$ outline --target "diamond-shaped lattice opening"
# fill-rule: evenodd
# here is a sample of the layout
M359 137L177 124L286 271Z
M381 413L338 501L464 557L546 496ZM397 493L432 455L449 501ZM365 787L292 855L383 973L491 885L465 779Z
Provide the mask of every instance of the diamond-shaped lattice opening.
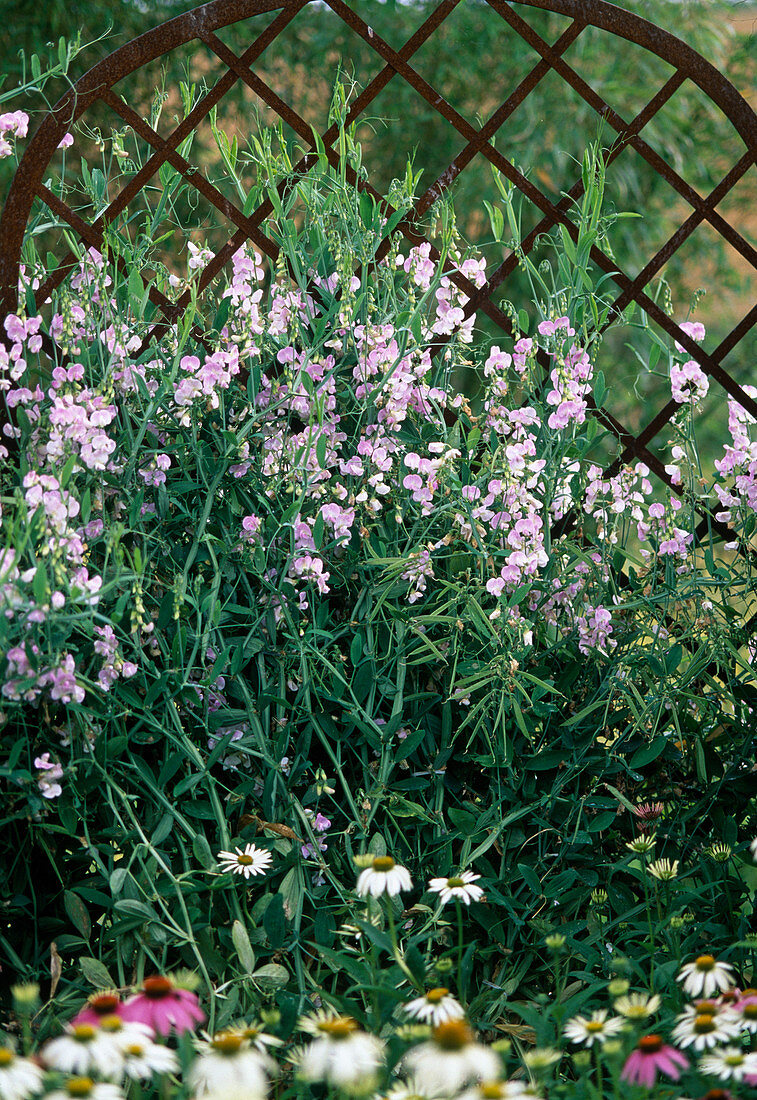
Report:
M648 336L632 325L617 324L606 333L598 352L595 370L603 372L607 389L602 406L635 436L667 405L671 397L666 358L663 356L656 364L650 354L653 346ZM664 447L666 428L646 445L655 455ZM651 329L667 346L671 340L663 330L652 322Z
M692 81L686 80L664 105L644 130L642 136L645 142L693 189L701 195L708 194L730 167L738 161L745 151L745 144L733 125L716 104Z
M460 4L411 59L410 64L456 110L472 125L478 128L481 121L491 115L539 61L539 55L488 5ZM472 52L488 56L489 64L474 71L462 62Z
M683 314L688 308L692 296L701 289L706 292L699 305L697 313L708 329L707 348L715 347L757 300L757 272L744 266L738 253L709 225L701 224L659 273L679 290L674 299L678 311Z
M753 248L757 249L757 166L752 165L716 206L717 213L737 229L739 233ZM754 270L748 258L735 261L738 269L746 272L750 269Z
M563 56L565 63L628 124L676 71L673 66L637 44L593 26L585 28L575 43L568 47Z
M340 71L347 87L353 82L357 92L364 87L384 68L384 62L334 13L326 9L317 10L311 5L296 16L279 34L273 43L252 66L253 72L266 82L277 95L320 133L326 130L335 81ZM239 41L232 42L229 35L229 44L235 53L241 53ZM324 34L324 26L330 27L329 34Z

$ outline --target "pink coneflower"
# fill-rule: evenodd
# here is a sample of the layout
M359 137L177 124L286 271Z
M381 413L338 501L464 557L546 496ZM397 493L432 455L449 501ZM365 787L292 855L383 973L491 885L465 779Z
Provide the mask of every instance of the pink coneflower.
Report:
M177 987L168 976L153 976L145 979L141 991L131 997L123 1004L120 1014L124 1020L141 1022L151 1027L159 1034L166 1036L173 1030L178 1034L193 1030L197 1024L204 1022L206 1016L199 1005L197 996L192 992Z
M638 820L640 832L645 832L661 817L664 811L664 804L660 802L646 802L634 807L631 807L631 811Z
M71 1022L72 1026L87 1024L99 1026L103 1018L114 1015L119 1016L124 1005L116 991L101 991L90 996L86 1004Z
M638 1083L650 1088L655 1083L658 1071L674 1080L678 1080L682 1070L689 1065L688 1059L673 1047L664 1043L659 1035L648 1035L642 1037L624 1065L621 1078L631 1083Z

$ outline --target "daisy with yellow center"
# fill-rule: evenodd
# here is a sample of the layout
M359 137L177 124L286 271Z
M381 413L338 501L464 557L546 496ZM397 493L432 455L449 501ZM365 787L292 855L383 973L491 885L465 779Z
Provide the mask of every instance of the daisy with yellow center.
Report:
M4 1100L26 1100L30 1096L42 1090L43 1073L39 1066L24 1058L17 1056L11 1048L0 1045L0 1097Z
M727 1046L718 1050L714 1050L701 1058L698 1068L705 1075L717 1077L721 1080L736 1081L757 1077L757 1052L749 1052L734 1046Z
M83 1080L91 1073L107 1078L120 1077L123 1066L123 1056L113 1035L90 1024L67 1025L64 1034L48 1043L42 1048L41 1057L46 1066L61 1072L81 1076Z
M268 850L256 847L253 843L247 843L243 849L237 848L233 851L220 851L217 855L220 870L224 873L228 872L242 875L246 880L251 876L265 875L270 867L272 860L271 854Z
M471 901L479 901L485 895L482 888L474 884L481 876L469 871L464 871L458 875L447 878L432 878L429 883L429 890L439 894L442 905L454 900L469 905Z
M438 987L428 991L424 996L416 998L404 1006L404 1011L413 1018L434 1026L450 1020L459 1019L464 1016L464 1009L454 996L444 987Z
M625 1018L640 1021L646 1020L657 1012L662 1001L658 994L649 994L642 992L633 992L627 995L620 996L614 1000L614 1007L616 1012Z
M733 968L730 964L718 961L711 954L703 954L690 963L682 967L677 977L678 981L683 983L683 991L693 997L703 996L709 997L718 992L727 990L734 985Z
M124 1095L120 1088L114 1084L101 1082L96 1082L88 1076L76 1076L68 1079L62 1088L47 1094L44 1100L124 1100Z
M252 1046L240 1031L224 1031L216 1034L208 1040L195 1042L198 1053L186 1078L193 1096L198 1097L242 1096L247 1100L262 1100L267 1095L270 1075L275 1071L275 1064L269 1056Z
M734 1039L739 1035L741 1028L738 1016L732 1009L721 1008L713 1002L700 1001L697 1005L689 1007L677 1017L677 1022L671 1034L672 1041L680 1048L692 1047L696 1051L706 1050L719 1044Z
M374 1087L384 1063L384 1043L376 1037L361 1030L356 1021L352 1017L323 1012L302 1018L299 1023L299 1027L314 1036L314 1040L297 1053L297 1075L307 1082L322 1082L348 1093L367 1093Z
M455 1095L465 1086L474 1082L497 1080L501 1073L502 1066L499 1056L490 1048L476 1042L473 1032L464 1020L458 1019L443 1023L435 1027L430 1041L421 1044L409 1052L403 1060L403 1066L413 1077L423 1095L444 1097Z
M619 1033L625 1024L621 1016L608 1017L608 1010L601 1009L593 1012L591 1017L576 1016L567 1022L564 1029L564 1034L571 1042L589 1047L595 1044L603 1045L607 1039Z
M356 890L357 894L362 897L370 896L375 897L385 894L391 897L412 889L412 882L409 871L404 867L396 863L392 856L381 856L373 859L370 865L362 871L357 881Z

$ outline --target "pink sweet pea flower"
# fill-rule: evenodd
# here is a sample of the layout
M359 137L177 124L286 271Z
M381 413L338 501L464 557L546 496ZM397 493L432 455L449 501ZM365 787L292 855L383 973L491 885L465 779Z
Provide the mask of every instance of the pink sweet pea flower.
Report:
M178 1034L193 1030L195 1026L205 1020L205 1015L199 1005L197 996L192 992L176 987L168 976L153 976L144 979L141 991L128 999L121 1008L120 1015L123 1020L130 1022L140 1022L153 1028L158 1034L166 1036L173 1030Z
M103 1019L108 1016L120 1016L123 1005L118 994L114 991L102 991L89 997L85 1006L74 1018L71 1022L72 1028L81 1025L90 1025L98 1027Z
M624 1066L620 1077L630 1083L637 1083L651 1088L655 1082L659 1072L677 1081L682 1072L689 1064L688 1059L680 1052L673 1047L664 1043L661 1037L657 1035L642 1036Z

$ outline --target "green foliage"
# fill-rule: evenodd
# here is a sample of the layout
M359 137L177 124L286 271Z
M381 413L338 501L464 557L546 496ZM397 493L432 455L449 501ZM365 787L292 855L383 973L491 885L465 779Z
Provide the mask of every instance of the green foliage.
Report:
M233 140L217 131L229 185L254 205L267 195L274 210L264 227L280 251L274 263L243 254L248 273L199 296L196 267L167 267L160 218L126 213L110 231L104 257L85 256L43 316L67 355L54 362L30 345L42 212L32 226L25 253L32 310L20 319L29 390L14 405L20 440L3 476L3 594L3 892L2 965L18 979L48 980L51 956L63 962L38 1023L42 1038L97 985L129 986L153 971L189 966L200 978L212 1029L275 1004L285 1039L315 995L379 1029L389 1022L400 996L451 975L472 1020L489 1030L534 1026L541 1044L607 982L622 955L629 974L660 989L687 955L744 943L754 903L745 843L755 834L753 684L744 628L755 590L750 554L755 520L745 504L733 505L739 556L713 527L693 542L696 512L718 507L712 482L700 485L693 396L675 420L689 548L667 557L660 537L639 535L630 508L611 517L579 506L579 526L558 525L597 481L591 466L619 448L589 417L553 427L548 366L566 372L572 351L584 351L598 402L612 373L598 332L609 303L587 255L592 241L613 235L616 221L603 205L604 161L598 148L581 157L587 195L572 212L574 232L552 240L548 267L520 258L529 297L515 311L522 338L534 341L522 365L490 366L494 348L445 323L443 305L464 306L451 276L475 280L480 258L465 246L449 204L435 205L426 225L442 258L424 278L422 256L401 256L376 206L346 182L346 164L360 175L362 153L354 132L341 126L339 169L320 162L305 179L292 180L289 144L270 133L254 142L245 179ZM541 523L545 560L515 583L502 578L512 548L465 490L492 479L515 485ZM388 854L410 869L417 886L411 909L355 900L355 859ZM488 902L471 902L462 934L423 883L468 868L480 875ZM676 877L656 879L629 844L640 803L655 802L656 857L680 863ZM388 478L341 470L389 419L396 458ZM500 399L509 411L530 410L534 464L524 476L497 421ZM253 843L271 854L271 870L248 880L221 870L218 853ZM178 329L153 335L152 288L190 303ZM351 518L344 538L321 510L322 486L342 478ZM482 408L452 400L451 376L464 364L480 373ZM489 211L495 236L522 231L513 197L506 187ZM165 171L159 201L167 224L180 223L183 182ZM406 480L411 457L435 465L431 509ZM584 617L612 606L614 640L591 641ZM392 182L396 210L409 209L417 182L410 168ZM92 171L81 187L100 204L115 180ZM559 931L568 947L559 968L544 952L544 936ZM42 753L60 762L60 793L52 793ZM682 356L665 344L655 365L672 373ZM557 989L559 1009L539 1014L532 1006ZM371 353L381 361L375 375L359 373ZM752 957L743 945L733 956L746 972ZM74 411L58 432L59 402ZM316 815L329 818L325 851ZM647 337L645 318L626 316Z

